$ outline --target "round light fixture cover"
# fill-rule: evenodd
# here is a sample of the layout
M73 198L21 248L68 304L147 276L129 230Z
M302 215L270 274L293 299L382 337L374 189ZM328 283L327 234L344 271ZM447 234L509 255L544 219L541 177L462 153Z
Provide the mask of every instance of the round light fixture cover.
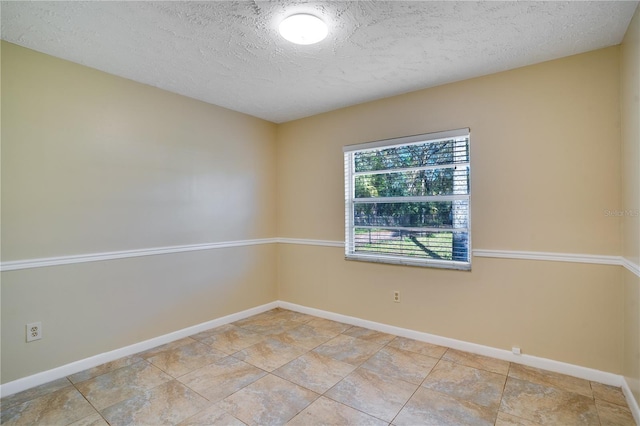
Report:
M282 21L279 27L279 31L283 38L293 43L304 45L314 44L324 39L328 33L328 27L322 20L315 16L308 14L296 14L288 17Z

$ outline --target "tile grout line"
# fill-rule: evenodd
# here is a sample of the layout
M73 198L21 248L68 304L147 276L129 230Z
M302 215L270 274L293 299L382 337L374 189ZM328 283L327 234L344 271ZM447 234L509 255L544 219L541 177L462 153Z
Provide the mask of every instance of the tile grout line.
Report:
M295 417L320 398L324 394L320 394L314 391L273 373L280 368L300 358L314 349L309 350L300 346L295 346L305 350L306 352L300 355L271 371L267 371L260 367L235 357L234 355L242 351L261 343L256 341L256 343L233 353L228 356L259 369L265 373L265 375L254 381L238 389L214 404L218 404L233 395L241 391L259 380L270 375L279 379L287 381L293 385L301 387L315 393L317 396L314 400L291 417L287 422L291 421ZM277 335L282 334L306 324L312 320L308 320L280 333L274 334ZM268 339L279 340L273 338L273 335L261 333L257 333L264 337L264 338L261 342ZM237 419L233 414L225 410L223 411L227 414ZM251 332L252 331L242 327L243 326L235 326L241 328ZM281 343L288 344L283 342ZM243 421L238 419L239 421ZM209 401L209 400L205 397Z
M106 424L110 425L110 424L98 409L91 403L88 399L77 387L75 383L71 382L71 381L67 376L67 379L76 390L90 405L100 417L104 420ZM71 424L75 422L72 422L68 424ZM83 419L77 419L79 420L77 421L81 420ZM87 415L85 418L88 417Z
M504 395L509 377L509 373L511 369L512 363L508 361L508 366L503 387L502 390L498 407L496 414L496 418L494 424L497 423L498 418L499 414L501 411L502 403L504 399Z
M592 381L589 381L589 387L591 390L593 402L596 409L596 412L598 416L598 421L600 425L601 426L602 426L602 420L600 415L600 411L596 402L595 393L593 387Z
M391 425L395 421L402 411L411 400L418 391L422 388L424 383L429 376L440 362L445 354L451 348L448 348L437 358L438 360L425 376L412 394L403 405L402 407L394 417L390 423ZM418 353L418 352L409 351L409 352ZM434 358L436 357L431 357Z
M402 411L422 386L422 385L426 379L431 373L436 366L440 361L442 357L443 356L441 356L436 363L425 376L418 385L417 387L411 395L405 402L400 409L389 423L390 424L392 424L400 414Z
M342 382L350 375L352 374L372 357L386 346L389 343L387 343L370 356L364 361L354 368L351 372L347 374L341 379L319 396L323 397L330 399L330 400L362 413L370 417L378 419L390 425L392 423L378 417L377 417L370 413L367 413L355 407L353 407L340 401L334 399L327 395L326 394L332 389L337 386ZM342 332L323 343L319 345L314 348L315 349L323 345L337 337L342 335L355 338L366 342L366 340L344 334L348 331L354 328L354 326L350 326ZM321 354L317 354L333 359L332 357ZM337 361L344 362L344 361L337 360Z
M324 397L339 404L364 414L370 417L378 419L388 424L393 423L380 418L373 415L373 414L364 412L358 408L354 407L332 398L327 394L330 390L337 386L356 370L360 368L367 368L362 366L371 358L376 354L386 347L393 339L392 339L387 342L374 353L367 358L366 360L362 361L359 365L355 366L353 370L342 378L332 386L321 394L317 394L319 395L314 402L323 397ZM344 334L355 326L350 326L350 327L330 338L325 342L320 344L309 350L305 353L296 358L297 359L303 356L308 353L313 352L317 348L323 345L339 336L343 335L348 337L352 337L356 339L361 340L364 342L372 343L364 339L354 336ZM323 354L316 353L317 355L329 358L340 362L344 362ZM288 421L290 421L303 411L310 406L313 402L310 404L295 415ZM308 389L308 388L293 382L285 378L282 378L293 384ZM289 363L279 367L280 368ZM312 392L316 392L310 389Z

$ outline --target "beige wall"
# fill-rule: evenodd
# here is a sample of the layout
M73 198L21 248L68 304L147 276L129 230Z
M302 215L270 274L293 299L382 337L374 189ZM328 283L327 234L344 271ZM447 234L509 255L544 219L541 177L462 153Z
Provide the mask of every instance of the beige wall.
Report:
M276 300L275 282L277 257L273 245L261 245L136 258L2 272L2 383L7 382L105 352L123 347ZM43 321L44 339L25 344L25 324L32 321Z
M275 237L275 124L153 88L2 42L2 261L6 261L271 237ZM276 246L264 245L3 272L1 292L2 338L2 383L8 381L276 300ZM25 323L42 320L44 339L25 344Z
M622 234L623 246L622 255L636 265L640 265L640 194L640 6L636 11L621 46L621 115L622 141L622 200L621 207L625 214L622 218ZM639 404L640 404L640 278L628 271L625 272L624 374Z
M2 153L6 160L2 163L3 183L2 235L3 261L7 260L222 241L275 236L274 169L275 124L33 52L8 43L3 43Z
M343 145L414 134L471 127L472 183L472 235L474 248L610 255L621 254L620 218L606 216L604 211L620 209L619 47L611 48L360 105L280 125L278 129L278 235L283 237L334 240L344 239ZM518 344L525 353L617 373L621 373L622 347L622 272L619 267L582 264L473 258L473 272L448 271L344 261L342 248L281 246L279 250L279 295L282 300L505 349ZM403 302L394 305L391 296L393 290L401 290Z
M625 316L623 342L624 347L623 364L623 374L639 405L640 405L640 278L628 270L624 270L624 293L625 301L624 310Z

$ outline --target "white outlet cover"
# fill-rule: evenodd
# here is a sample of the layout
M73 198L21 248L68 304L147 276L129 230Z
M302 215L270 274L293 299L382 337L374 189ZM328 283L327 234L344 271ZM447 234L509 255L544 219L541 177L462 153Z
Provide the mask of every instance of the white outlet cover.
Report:
M26 341L29 342L41 339L42 337L42 323L40 322L33 322L35 323L30 323L26 325Z

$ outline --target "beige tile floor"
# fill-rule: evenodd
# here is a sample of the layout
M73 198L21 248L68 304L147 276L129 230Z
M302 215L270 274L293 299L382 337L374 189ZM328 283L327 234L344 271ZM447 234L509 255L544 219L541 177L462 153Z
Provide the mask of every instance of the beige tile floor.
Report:
M213 329L10 396L0 401L0 422L4 425L152 425L169 424L192 425L390 425L636 425L620 389L588 381L314 317L281 309L276 309L234 323Z

